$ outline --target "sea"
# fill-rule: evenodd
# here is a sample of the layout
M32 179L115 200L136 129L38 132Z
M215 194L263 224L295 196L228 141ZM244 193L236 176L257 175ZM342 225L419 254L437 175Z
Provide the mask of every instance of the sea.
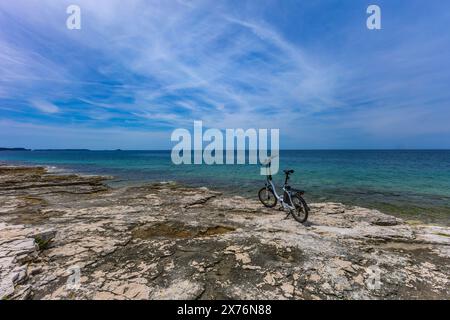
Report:
M336 202L376 209L408 220L450 225L450 150L282 150L279 157L280 171L274 178L275 184L281 188L284 180L282 169L295 169L290 181L292 186L306 191L305 198L308 202ZM260 165L176 165L171 162L171 150L159 151L136 151L42 150L44 151L0 151L0 162L17 165L34 165L45 166L55 173L75 173L111 176L108 182L111 186L127 186L165 181L171 181L190 186L203 186L229 194L257 199L257 192L265 184L265 177L260 175Z

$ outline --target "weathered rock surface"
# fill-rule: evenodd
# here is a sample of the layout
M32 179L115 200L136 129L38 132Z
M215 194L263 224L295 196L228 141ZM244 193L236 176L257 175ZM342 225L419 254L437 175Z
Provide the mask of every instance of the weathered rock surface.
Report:
M0 299L274 299L449 299L450 229L445 227L407 224L401 220L373 210L333 203L313 203L309 222L304 226L291 219L285 220L281 211L264 209L258 201L228 196L203 188L188 188L170 183L115 189L108 188L99 177L48 174L44 168L0 167Z

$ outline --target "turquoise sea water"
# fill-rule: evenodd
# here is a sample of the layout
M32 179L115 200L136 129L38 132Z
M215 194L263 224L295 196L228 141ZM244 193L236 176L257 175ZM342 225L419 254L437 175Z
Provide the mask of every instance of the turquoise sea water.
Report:
M332 201L378 209L382 211L407 218L450 225L450 150L406 150L402 151L392 150L339 150L295 151L288 150L280 152L280 169L287 168L296 170L290 184L307 191L306 195L307 201ZM264 177L259 175L259 167L255 165L183 165L177 166L172 164L169 151L1 151L0 162L53 166L57 169L90 174L114 175L111 185L125 185L145 182L166 181L174 181L195 186L205 186L226 192L255 198L259 188L264 185ZM282 177L280 173L275 178L277 184L282 185Z

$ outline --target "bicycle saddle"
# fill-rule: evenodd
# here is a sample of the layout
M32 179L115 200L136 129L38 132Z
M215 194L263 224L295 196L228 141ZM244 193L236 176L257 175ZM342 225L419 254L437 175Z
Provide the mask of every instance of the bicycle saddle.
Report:
M283 172L287 175L292 174L296 171L292 170L284 170Z

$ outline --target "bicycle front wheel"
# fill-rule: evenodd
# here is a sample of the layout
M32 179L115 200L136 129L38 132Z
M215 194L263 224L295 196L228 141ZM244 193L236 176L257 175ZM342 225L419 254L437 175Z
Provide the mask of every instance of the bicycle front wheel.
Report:
M275 207L277 203L277 199L273 191L269 188L264 187L258 192L259 199L265 207L270 208L271 208Z

